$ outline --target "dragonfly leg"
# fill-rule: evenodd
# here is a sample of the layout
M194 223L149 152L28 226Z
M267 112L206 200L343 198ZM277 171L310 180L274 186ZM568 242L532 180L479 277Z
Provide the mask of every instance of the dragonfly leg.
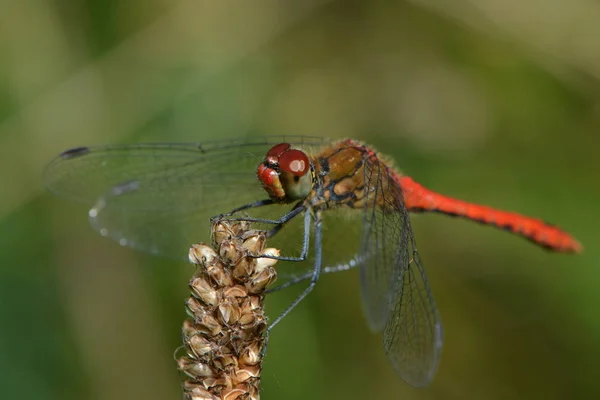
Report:
M286 223L306 210L306 208L302 203L298 203L295 207L278 219L276 220L246 217L226 218L227 221L239 221L256 222L277 225L273 229L267 233L267 237L274 236ZM275 256L267 254L251 255L251 257L258 258L268 258L283 261L287 261L300 262L305 260L307 256L309 246L310 224L311 213L305 213L304 232L304 237L302 250L300 257ZM269 236L269 232L273 233Z
M315 258L314 265L309 285L305 289L268 327L266 331L267 337L271 329L275 326L291 311L313 290L319 278L321 272L322 266L322 229L320 211L315 214L314 234L315 240Z
M321 272L324 274L340 272L349 270L354 268L359 265L355 257L347 263L324 267ZM266 293L270 293L285 289L296 284L303 282L311 278L313 274L311 271L306 274L296 277L289 281L280 285L274 287L267 290Z
M285 223L281 223L283 224L276 225L266 233L268 239L276 235L285 225ZM303 208L305 207L302 202L298 202L290 212L291 212L298 208Z
M241 206L234 209L227 213L221 214L211 217L211 222L221 219L225 217L233 215L233 214L243 210L260 207L268 205L274 204L274 201L271 199L264 199L258 201Z
M301 202L281 217L277 219L268 219L248 217L242 217L226 218L226 220L231 221L238 221L255 222L276 225L281 225L286 223L305 210L307 209ZM217 220L219 216L213 218Z
M286 225L283 224L279 224L281 225L277 225L273 228L268 231L267 232L266 234L268 239L274 236Z
M311 213L307 212L306 211L304 219L304 226L303 243L301 253L299 257L281 256L274 256L267 254L256 255L250 257L257 258L268 258L277 260L282 261L286 261L301 262L306 260L309 248L310 238Z

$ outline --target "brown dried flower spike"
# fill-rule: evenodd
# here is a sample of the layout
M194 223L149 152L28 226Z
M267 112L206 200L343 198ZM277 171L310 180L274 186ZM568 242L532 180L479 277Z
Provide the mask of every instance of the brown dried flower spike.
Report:
M188 377L183 384L184 400L259 400L260 375L262 364L261 352L265 344L264 333L267 327L267 321L263 309L264 289L276 279L275 260L266 258L253 258L248 255L265 254L280 255L277 249L264 249L266 237L264 231L250 230L250 223L235 221L218 221L212 225L213 246L199 244L191 246L189 260L200 267L190 282L191 294L186 303L188 318L182 328L185 355L178 357L178 368Z

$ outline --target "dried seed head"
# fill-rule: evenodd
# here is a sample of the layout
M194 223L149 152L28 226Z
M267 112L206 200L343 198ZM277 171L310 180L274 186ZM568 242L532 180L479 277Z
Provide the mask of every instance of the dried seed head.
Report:
M194 277L190 282L190 287L192 291L192 295L197 298L203 301L207 305L216 306L218 302L218 294L217 290L213 288L208 280L203 277Z
M201 357L211 352L214 352L217 347L215 344L200 334L195 335L190 337L184 340L190 349L192 349L194 353L197 357Z
M223 291L225 298L245 298L248 296L248 292L244 286L238 284L234 286L227 288Z
M212 234L213 242L218 245L219 243L223 243L225 241L231 240L233 236L235 236L234 232L231 229L231 225L223 222L217 222L213 227Z
M213 376L213 372L210 366L207 364L196 361L186 357L181 357L178 361L178 366L180 370L187 374L191 377L206 377Z
M211 266L206 269L206 273L216 284L219 287L229 286L233 284L230 274L225 271L225 267L222 264L218 263L215 265Z
M260 273L264 269L269 267L273 267L277 263L276 259L262 257L256 259L256 266L255 270ZM280 257L280 250L273 248L267 248L262 251L262 254L271 256L276 257Z
M201 266L190 282L191 295L186 302L186 310L191 319L184 322L182 332L185 354L177 360L179 369L189 378L183 386L185 400L259 400L260 375L262 365L261 350L265 344L263 335L267 327L266 318L263 309L264 289L276 279L274 267L276 260L250 257L265 252L270 255L280 255L277 249L264 249L266 234L261 231L249 230L249 223L221 221L213 225L214 250L205 245L193 245L189 253L190 261Z
M193 400L221 400L217 397L204 388L198 385L193 386L189 385L184 385L184 389L186 392L186 399Z
M266 237L264 234L257 231L254 231L258 233L252 235L245 239L241 247L254 254L259 253L263 248Z
M250 366L255 366L259 364L261 360L260 354L262 347L258 341L252 343L248 346L242 349L239 360L241 365Z
M192 320L188 319L187 318L184 322L182 330L182 335L184 339L185 340L186 340L191 337L196 335L199 333L195 326L195 325Z
M219 318L223 323L227 325L231 325L238 321L240 317L241 313L239 306L235 303L225 300L221 302L218 308L219 314Z
M207 334L211 336L215 336L222 332L222 326L217 319L213 315L209 314L199 314L195 320L197 328L201 334Z
M244 235L254 231L249 229L251 225L245 221L232 221L222 220L214 223L212 229L212 235L213 241L216 247L221 243L234 237L243 237Z
M204 307L200 301L194 297L192 296L186 300L186 311L189 316L194 317L200 314L204 314Z
M224 370L230 367L237 367L238 363L238 358L230 354L226 354L219 356L215 356L213 360L212 360L215 366L220 370Z
M232 270L232 276L237 280L244 280L248 277L253 274L256 268L256 259L248 256L245 256L240 258L234 266Z
M240 325L241 329L245 330L251 328L255 326L257 321L256 316L251 313L246 313L248 314L243 314L239 319L238 321Z
M235 264L243 255L243 253L239 247L234 242L230 241L225 241L221 243L219 255L225 264Z
M253 378L257 377L260 373L260 366L256 365L254 366L245 366L244 368L236 370L236 378L237 382L244 382L252 378Z
M261 299L259 296L255 295L253 296L249 296L248 299L249 301L247 307L249 307L251 311L259 308L262 307L261 300Z
M243 388L236 388L226 391L223 395L223 399L226 400L236 400L240 398L247 393L247 389Z
M202 244L195 244L190 247L188 256L190 263L203 266L205 267L212 264L217 257L217 253L209 246Z
M246 284L247 289L251 293L259 293L264 291L266 287L275 281L277 276L275 270L272 268L265 268L257 274L251 278L249 280Z

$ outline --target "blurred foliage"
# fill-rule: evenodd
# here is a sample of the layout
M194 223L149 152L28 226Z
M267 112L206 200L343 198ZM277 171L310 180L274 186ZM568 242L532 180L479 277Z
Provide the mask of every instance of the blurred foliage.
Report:
M597 398L600 394L597 372L600 368L600 276L598 242L600 90L599 5L593 2L550 0L525 2L489 0L367 2L311 0L201 1L25 0L4 5L0 18L0 219L0 387L4 399L172 399L180 397L172 351L179 345L190 266L141 255L99 237L87 225L85 207L58 200L45 192L39 178L44 165L61 150L78 145L149 141L191 141L260 134L298 134L361 138L390 156L401 169L425 185L443 193L548 219L570 230L587 247L581 256L554 255L505 233L460 220L438 216L416 216L413 223L422 257L445 325L445 344L440 370L431 388L413 390L396 377L384 358L379 336L370 334L361 314L356 271L323 277L314 293L273 332L264 371L263 398L306 399ZM268 306L280 310L296 293L274 295Z

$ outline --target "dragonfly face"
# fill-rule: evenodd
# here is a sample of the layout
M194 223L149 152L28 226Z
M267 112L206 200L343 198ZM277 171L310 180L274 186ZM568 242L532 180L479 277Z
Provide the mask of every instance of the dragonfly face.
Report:
M274 146L267 153L263 162L258 166L257 175L267 193L268 193L272 200L283 203L287 203L306 198L310 193L312 186L312 167L308 157L304 152L296 149L292 149L290 144L286 143L282 143Z

